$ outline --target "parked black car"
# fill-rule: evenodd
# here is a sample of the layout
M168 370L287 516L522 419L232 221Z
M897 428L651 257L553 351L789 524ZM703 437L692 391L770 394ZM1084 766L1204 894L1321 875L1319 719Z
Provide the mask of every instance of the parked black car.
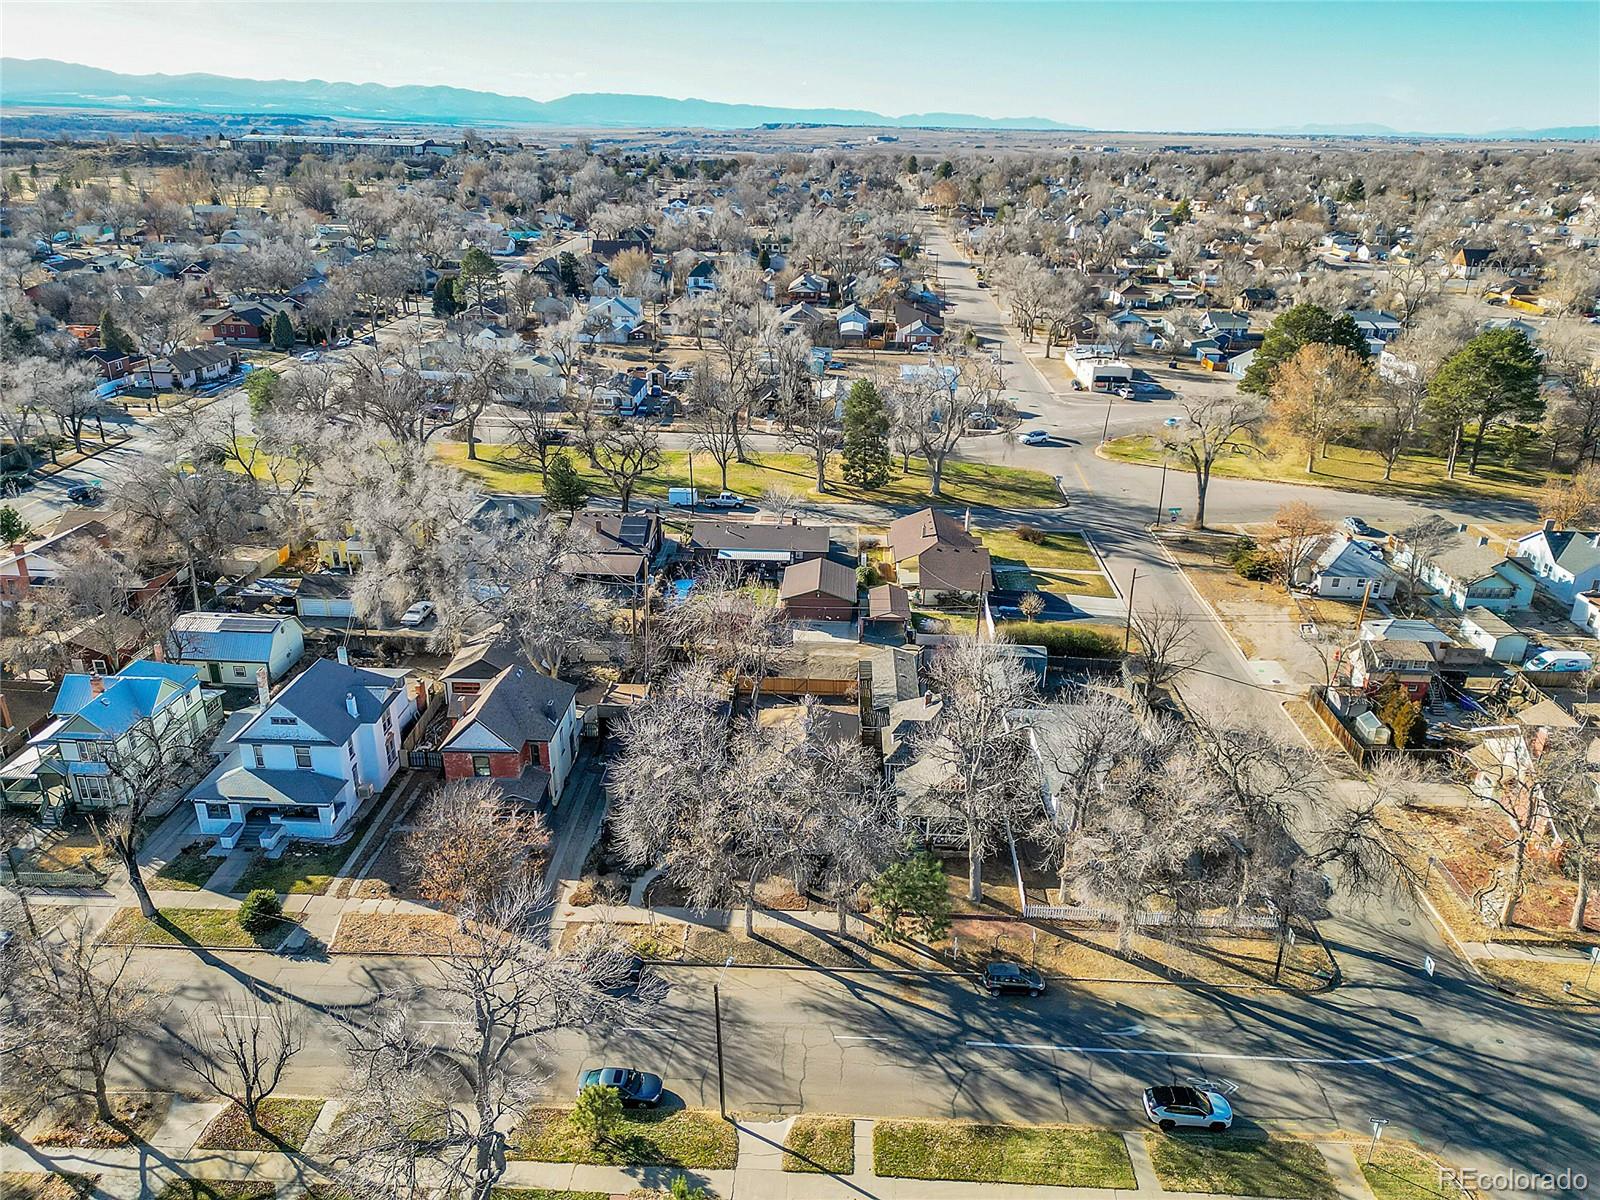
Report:
M982 978L983 985L991 995L1020 994L1038 996L1046 990L1044 978L1038 971L1014 962L1000 961L987 964Z
M663 1091L663 1084L660 1077L652 1073L621 1067L592 1068L579 1076L579 1092L590 1086L612 1087L617 1090L625 1107L640 1107L653 1108L660 1102Z

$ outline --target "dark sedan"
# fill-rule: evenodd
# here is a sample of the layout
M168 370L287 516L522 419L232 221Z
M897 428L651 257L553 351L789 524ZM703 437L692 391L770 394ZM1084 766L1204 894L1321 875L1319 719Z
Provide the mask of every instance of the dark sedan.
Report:
M1037 996L1045 992L1045 980L1038 971L1017 963L1001 961L988 964L985 968L982 983L991 995L1022 994Z
M579 1079L579 1093L591 1086L611 1087L617 1090L624 1106L653 1108L660 1102L663 1092L663 1083L660 1077L652 1073L621 1067L593 1068L582 1073Z

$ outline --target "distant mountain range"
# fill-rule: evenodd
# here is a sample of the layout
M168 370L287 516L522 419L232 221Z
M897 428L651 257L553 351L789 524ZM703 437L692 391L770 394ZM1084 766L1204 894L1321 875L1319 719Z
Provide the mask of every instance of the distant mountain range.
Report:
M1524 128L1499 129L1477 134L1404 131L1380 124L1369 123L1309 124L1290 127L1276 127L1259 132L1299 136L1414 137L1550 140L1573 140L1600 139L1600 125L1556 126L1532 129Z
M865 110L793 108L611 93L574 94L548 101L445 86L393 86L336 82L239 79L208 74L132 75L49 59L20 59L0 58L0 104L154 111L284 114L335 118L447 124L522 124L635 128L678 127L733 129L775 124L1016 130L1074 130L1083 128L1036 117L994 118L962 113L931 113L891 116Z
M1066 124L1041 117L996 118L964 113L934 112L892 116L862 109L794 108L629 94L581 93L547 101L446 86L394 86L306 80L253 80L207 74L131 75L57 60L0 58L0 104L140 111L165 111L461 125L541 125L575 127L738 129L770 125L814 125L991 130L1089 131L1092 127ZM1434 137L1540 139L1600 139L1600 125L1498 130L1480 134L1407 132L1381 125L1352 123L1216 131L1306 136Z

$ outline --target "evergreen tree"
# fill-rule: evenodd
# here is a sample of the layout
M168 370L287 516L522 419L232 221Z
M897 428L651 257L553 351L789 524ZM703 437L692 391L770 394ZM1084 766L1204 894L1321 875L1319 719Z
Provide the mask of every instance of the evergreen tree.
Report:
M1443 363L1428 386L1429 405L1452 430L1451 469L1465 423L1477 423L1468 470L1476 475L1485 433L1494 425L1538 421L1546 408L1541 392L1542 366L1539 353L1519 329L1496 329L1479 334Z
M889 437L890 421L886 405L874 382L859 378L853 384L845 400L843 418L842 474L845 481L859 489L874 490L884 486L892 479L893 467Z
M435 316L447 318L454 315L459 309L454 287L454 281L447 277L440 277L434 287L432 302L432 311Z
M455 284L456 294L458 302L471 305L481 315L485 305L499 286L500 268L487 253L478 247L472 247L462 255L459 271Z
M556 511L575 512L585 504L589 496L588 485L578 473L566 451L558 451L551 460L546 472L544 483L545 502Z
M758 258L758 266L763 270L769 269L771 262L770 254L767 248L763 247L760 252Z
M917 157L914 153L907 157L905 168L908 174L917 174L919 170L919 165Z
M29 527L15 508L8 505L0 508L0 544L8 545L23 540L30 532Z
M285 312L279 311L274 317L271 327L270 337L273 348L285 352L291 349L295 343L296 334L293 324Z
M1366 196L1364 181L1359 177L1353 177L1345 188L1344 201L1351 203L1358 203L1364 200Z
M104 309L100 315L99 328L99 340L102 348L124 354L133 353L136 349L136 345L132 337L120 328L115 321L109 309Z
M273 371L258 369L251 372L246 376L244 388L252 417L259 418L271 407L279 382L279 376Z
M950 925L950 899L945 871L939 859L929 851L920 850L889 866L871 886L872 901L883 920L877 937L885 941L898 942L916 935L930 942L944 935Z
M1171 224L1176 225L1188 222L1192 216L1192 206L1189 198L1184 198L1175 205L1170 218Z
M1370 356L1366 340L1348 312L1335 316L1316 304L1303 303L1292 307L1272 323L1239 385L1241 391L1262 395L1268 395L1278 366L1292 358L1304 345L1316 343L1347 349L1363 360Z

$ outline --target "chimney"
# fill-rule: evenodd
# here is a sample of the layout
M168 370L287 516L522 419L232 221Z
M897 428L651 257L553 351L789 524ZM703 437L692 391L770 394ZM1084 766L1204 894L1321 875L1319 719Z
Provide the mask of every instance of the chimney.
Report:
M90 675L89 688L91 697L101 696L104 691L104 680L102 675L97 671L92 671Z
M348 647L342 644L336 648L336 657L338 662L342 665L349 665Z
M1542 527L1544 532L1553 532L1556 526L1556 522L1554 518L1548 518L1544 520Z
M257 667L256 679L258 702L264 707L268 704L270 697L270 679L267 667Z
M357 702L354 692L347 692L345 699L345 706L350 716L355 717L359 716Z
M971 529L971 511L969 506L965 511L964 515L963 528L965 532L970 533Z

